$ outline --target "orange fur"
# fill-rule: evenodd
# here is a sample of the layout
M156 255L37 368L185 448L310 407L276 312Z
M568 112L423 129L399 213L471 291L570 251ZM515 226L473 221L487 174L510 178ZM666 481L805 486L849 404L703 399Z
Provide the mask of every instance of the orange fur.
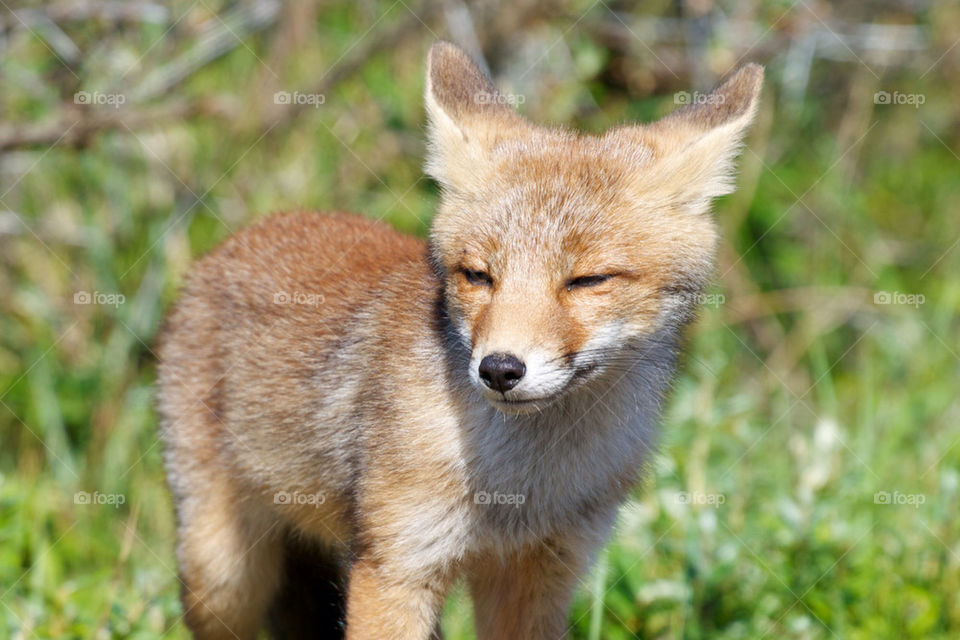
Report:
M707 211L711 198L729 190L732 160L753 112L763 73L756 65L745 66L712 94L713 100L678 112L653 125L621 127L596 137L537 127L495 99L496 90L461 49L439 42L430 52L426 101L430 124L428 171L444 188L428 244L354 215L298 213L274 216L234 236L195 266L162 334L159 403L169 479L180 523L178 553L187 623L197 638L253 638L269 613L282 619L288 592L292 546L305 545L329 559L326 586L346 584L346 631L348 638L426 638L435 632L444 594L460 575L466 578L475 599L479 638L555 638L564 635L571 594L611 529L616 510L655 444L656 421L673 369L681 328L693 317L697 298L710 274L717 233Z

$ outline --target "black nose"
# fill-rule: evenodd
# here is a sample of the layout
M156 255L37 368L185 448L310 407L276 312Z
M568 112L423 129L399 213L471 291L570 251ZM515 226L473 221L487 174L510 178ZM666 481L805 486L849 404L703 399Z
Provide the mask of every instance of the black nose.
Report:
M483 358L479 365L479 375L484 384L490 388L500 392L505 392L515 387L523 377L526 369L524 363L514 356L506 353L494 353Z

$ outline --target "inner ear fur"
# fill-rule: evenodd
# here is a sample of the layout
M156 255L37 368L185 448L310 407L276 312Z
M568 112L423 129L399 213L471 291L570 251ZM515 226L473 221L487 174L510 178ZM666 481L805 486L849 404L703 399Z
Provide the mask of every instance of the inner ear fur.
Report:
M659 205L699 212L708 208L712 198L731 192L733 188L734 160L740 148L745 133L755 114L763 79L763 67L750 63L741 67L709 94L690 105L681 108L658 121L644 126L629 128L637 143L649 145L654 151L654 160L637 171L634 190L638 197Z
M427 97L433 101L435 106L443 110L451 119L458 120L478 115L498 116L510 119L516 115L503 99L501 95L491 81L465 51L450 42L440 41L432 46L428 55Z
M675 111L651 126L657 130L680 127L706 132L718 127L733 125L746 128L753 116L762 85L764 72L763 67L755 63L748 63L741 67L704 98L696 101Z
M448 189L467 189L482 182L492 168L491 151L499 140L519 135L527 126L525 120L508 105L491 81L474 62L467 53L452 43L442 41L433 45L428 56L425 99L428 118L428 151L426 171Z

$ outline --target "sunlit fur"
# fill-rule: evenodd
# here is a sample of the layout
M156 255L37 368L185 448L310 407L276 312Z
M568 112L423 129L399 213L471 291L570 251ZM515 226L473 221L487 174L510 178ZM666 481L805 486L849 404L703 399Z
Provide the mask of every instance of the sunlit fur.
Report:
M348 638L426 638L434 631L443 597L458 577L465 577L473 597L479 638L562 638L572 593L611 529L618 505L635 482L654 445L659 408L673 373L680 336L710 275L717 233L708 213L711 198L731 190L732 162L760 91L762 69L747 64L711 95L712 99L649 125L620 127L597 137L538 127L496 100L477 100L477 93L497 91L460 49L440 42L430 52L426 94L430 145L427 169L443 188L428 244L356 216L298 213L271 217L233 237L195 266L161 338L160 403L168 473L180 523L178 553L187 623L197 638L253 638L272 603L275 612L297 603L274 601L289 580L282 561L291 544L312 544L339 565L346 588L346 628ZM526 374L504 394L487 388L477 370L484 355L509 353L526 363ZM277 492L324 496L321 504L277 504ZM316 304L276 303L277 292L313 294ZM487 502L480 496L514 496L513 503Z

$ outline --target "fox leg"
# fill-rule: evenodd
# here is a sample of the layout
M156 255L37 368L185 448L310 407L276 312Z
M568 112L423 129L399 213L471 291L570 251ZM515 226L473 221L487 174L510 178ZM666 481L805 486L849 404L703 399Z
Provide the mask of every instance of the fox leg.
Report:
M477 640L561 640L567 637L567 616L573 593L592 553L591 549L578 550L569 545L551 540L546 540L504 559L484 558L472 564L467 577L474 605Z
M404 575L400 568L394 568L368 558L359 558L351 567L347 600L347 640L425 640L439 637L439 616L444 597L452 582L450 572L439 569L425 572L418 570L416 576Z
M281 528L268 512L249 504L233 492L209 482L203 485L203 493L181 501L178 555L182 587L181 594L186 623L197 640L253 640L260 628L267 608L279 585L283 558Z

